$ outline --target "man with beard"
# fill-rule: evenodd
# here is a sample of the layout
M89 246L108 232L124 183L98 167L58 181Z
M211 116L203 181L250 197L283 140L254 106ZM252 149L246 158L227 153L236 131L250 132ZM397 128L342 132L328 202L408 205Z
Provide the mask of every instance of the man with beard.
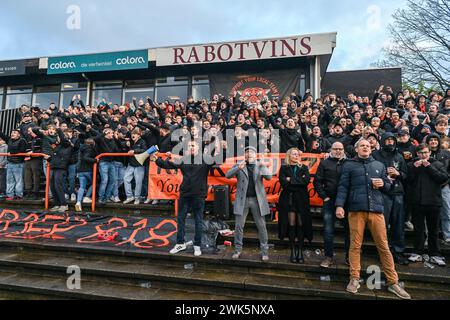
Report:
M406 179L407 171L406 163L396 147L397 141L393 133L387 132L382 137L381 144L382 148L373 153L373 157L378 161L384 164L387 169L387 173L392 185L391 189L387 193L383 194L384 208L384 213L390 246L393 253L394 261L403 265L408 265L408 260L402 255L405 249L404 238L405 217L404 204L404 190L403 183Z

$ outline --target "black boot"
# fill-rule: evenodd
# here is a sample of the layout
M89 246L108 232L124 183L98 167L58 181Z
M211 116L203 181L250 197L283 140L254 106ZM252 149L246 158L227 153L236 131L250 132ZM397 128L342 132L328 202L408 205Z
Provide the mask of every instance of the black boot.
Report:
M300 264L304 264L304 260L303 251L301 246L296 246L297 250L297 257L296 262Z
M298 252L296 251L295 240L295 227L291 226L289 226L289 231L288 229L289 234L290 246L291 251L290 258L290 262L292 263L296 263L297 261Z
M291 263L295 263L297 262L298 252L296 246L291 243L291 248L290 261Z

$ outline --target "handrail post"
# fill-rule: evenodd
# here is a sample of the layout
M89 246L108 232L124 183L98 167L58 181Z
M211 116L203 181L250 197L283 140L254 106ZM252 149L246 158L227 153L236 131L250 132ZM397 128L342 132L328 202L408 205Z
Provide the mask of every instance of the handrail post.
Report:
M96 194L97 178L98 162L95 162L93 166L93 173L92 192L92 200L91 211L94 212L95 212L96 202ZM97 160L99 159L97 158L96 158Z
M46 167L46 181L45 198L45 210L48 210L49 208L49 198L50 180L51 171L50 168L50 164L47 160Z
M148 190L147 195L147 199L151 199L150 182L151 184L151 167L152 163L150 160L148 168L148 179L147 184L148 184L147 188Z

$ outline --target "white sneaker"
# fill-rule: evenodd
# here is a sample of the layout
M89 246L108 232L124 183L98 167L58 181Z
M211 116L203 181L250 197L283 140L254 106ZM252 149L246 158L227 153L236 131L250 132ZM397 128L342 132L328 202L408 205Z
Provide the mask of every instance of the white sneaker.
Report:
M437 264L439 266L446 266L445 258L444 257L436 256L432 256L430 259L430 263Z
M58 212L64 212L69 211L69 209L68 205L64 206L60 206Z
M422 255L417 254L413 253L408 259L409 261L414 262L422 262L423 260L423 259Z
M194 246L194 256L200 256L202 255L201 248L200 246Z
M128 204L134 201L135 200L134 197L130 197L132 198L128 198L122 203L124 204Z
M170 254L176 254L182 251L186 250L186 244L176 244L173 249L170 250Z
M92 199L88 197L84 197L82 203L92 203Z
M155 205L159 204L159 200L153 200L152 204Z
M140 203L140 199L137 199L134 201L134 205L139 205Z
M414 228L413 224L409 221L405 222L405 224L406 229L407 229L411 231L415 230L414 229Z
M59 211L60 206L55 206L48 211L52 212L56 212Z
M72 194L71 197L71 201L76 201L77 199L75 198L77 198L75 194Z
M118 197L113 197L113 195L110 199L112 202L117 203L121 202L120 198Z
M145 204L149 204L154 200L150 199L146 199L144 203Z
M70 199L70 196L67 194L65 194L65 199L68 200Z
M82 211L82 207L80 202L77 202L75 205L75 210L76 212L80 212Z

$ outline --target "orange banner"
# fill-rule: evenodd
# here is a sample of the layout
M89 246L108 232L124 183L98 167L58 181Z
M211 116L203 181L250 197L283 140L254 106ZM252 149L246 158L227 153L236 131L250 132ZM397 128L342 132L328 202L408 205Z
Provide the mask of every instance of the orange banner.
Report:
M161 200L174 200L179 198L179 190L182 180L182 173L178 170L168 170L157 167L155 163L150 163L149 198ZM211 168L208 180L209 187L208 192L207 201L214 201L214 195L213 186L222 185L229 185L232 202L235 198L236 188L236 178L229 179L225 178L225 173L235 164L243 160L242 156L241 158L229 158L224 164ZM270 181L264 180L268 201L270 203L277 203L281 190L278 175L281 166L284 162L285 154L264 154L257 157L267 163L271 172L274 172L274 176ZM322 206L323 202L315 191L312 183L316 172L321 160L326 155L322 154L302 154L302 163L308 166L311 174L311 182L308 188L310 196L310 202L312 206Z

